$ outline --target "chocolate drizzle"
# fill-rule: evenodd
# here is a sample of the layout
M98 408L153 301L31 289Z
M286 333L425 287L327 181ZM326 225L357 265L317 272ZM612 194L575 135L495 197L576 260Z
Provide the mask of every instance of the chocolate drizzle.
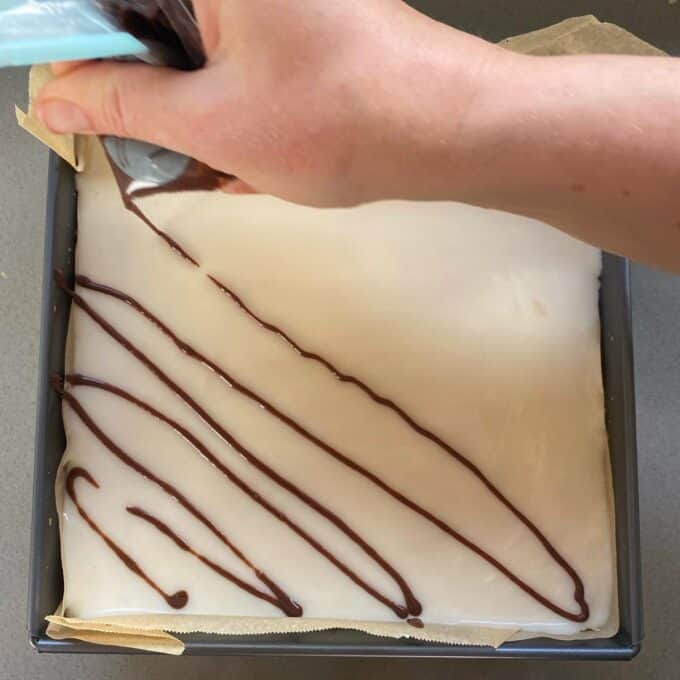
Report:
M197 261L174 239L165 232L155 226L137 206L132 199L126 199L126 208L141 219L146 224L176 252L182 257L197 268L199 265Z
M131 571L144 581L153 589L160 594L170 607L177 609L185 607L188 601L188 594L184 589L171 594L167 593L152 579L146 573L135 560L114 542L98 525L83 508L78 499L74 483L79 479L83 479L96 488L100 488L98 484L88 471L80 467L76 467L68 471L65 483L67 493L83 519L94 532L99 535L106 544L123 563Z
M239 477L186 428L172 418L120 387L89 377L77 374L72 374L65 377L65 382L75 387L82 386L93 388L112 394L134 405L170 427L235 485L258 504L287 526L350 578L356 584L391 609L401 618L407 615L405 608L386 597L367 583L354 571L277 507L271 503Z
M216 373L232 388L259 405L298 434L314 444L337 460L364 477L398 501L427 520L490 564L531 597L558 615L575 622L582 622L588 620L589 612L582 580L575 570L561 555L535 524L510 502L479 468L436 435L419 424L403 409L394 402L378 394L357 378L340 373L329 361L320 356L304 350L281 329L257 317L234 292L212 277L212 281L244 311L266 329L280 336L301 355L321 363L341 381L354 384L375 401L395 412L411 429L436 444L453 458L462 464L508 509L529 529L556 563L567 573L574 585L574 599L580 608L578 614L568 611L539 592L516 574L502 562L441 519L389 485L383 480L314 434L261 396L242 384L223 369L180 338L157 317L134 298L121 291L93 281L87 277L78 276L77 281L80 286L115 298L127 304L154 324L186 355L202 363ZM214 429L221 434L210 417L199 407L198 414ZM421 612L409 606L409 615L419 616ZM182 397L196 411L193 400L188 401ZM149 368L149 359L144 362Z
M290 599L278 585L261 570L257 568L235 544L184 495L176 487L160 478L152 471L137 461L114 442L102 431L75 396L64 389L59 377L52 377L52 386L68 404L94 436L118 459L138 474L159 486L164 492L174 499L208 529L241 561L252 571L257 578L275 593L275 597L259 590L230 572L225 572L225 577L244 590L254 596L271 603L289 616L301 616L302 608ZM89 525L103 537L103 532L91 524Z
M80 308L108 334L143 364L162 382L186 403L220 437L243 456L245 460L322 516L331 522L389 575L399 587L404 597L406 607L397 605L378 593L374 596L393 610L395 614L401 618L405 618L410 614L416 616L421 615L422 607L405 580L397 570L340 517L323 504L292 483L258 458L211 416L181 387L135 345L93 309L79 294L68 288L61 272L55 272L55 284L64 290ZM186 344L184 351L188 353L191 348Z

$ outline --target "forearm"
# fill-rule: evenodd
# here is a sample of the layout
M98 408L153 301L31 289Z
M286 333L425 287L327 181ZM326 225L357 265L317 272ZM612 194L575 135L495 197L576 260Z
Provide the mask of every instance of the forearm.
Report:
M532 58L514 56L498 66L489 83L471 111L466 123L470 144L463 143L472 178L460 183L462 200L539 218L597 246L664 268L680 271L680 60L666 58L601 57Z

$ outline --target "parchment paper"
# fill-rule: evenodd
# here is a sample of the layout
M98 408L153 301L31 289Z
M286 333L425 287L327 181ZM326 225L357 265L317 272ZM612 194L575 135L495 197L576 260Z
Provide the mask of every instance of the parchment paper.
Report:
M34 104L35 99L42 88L54 77L49 65L36 65L31 68L29 76L29 94L28 99L29 103L28 112L23 112L19 107L15 106L16 119L19 125L25 130L42 142L65 160L78 171L84 168L79 164L76 150L77 140L73 134L59 135L50 132L37 117Z
M184 644L169 633L201 632L226 635L233 634L296 633L335 628L358 630L374 635L394 638L405 637L445 643L496 647L511 639L525 639L536 635L518 634L517 630L500 630L438 625L428 625L423 629L417 629L402 623L381 623L282 618L268 619L159 615L116 617L93 620L65 618L61 608L49 618L48 635L56 639L75 638L90 642L178 655L184 651ZM664 53L616 26L599 22L593 15L570 19L551 27L505 40L501 44L509 49L527 54L545 55L600 53L659 55ZM47 139L36 132L36 123L30 108L28 116L23 116L22 125L41 139L73 165L77 166L74 143L71 139L57 140L51 135ZM566 638L609 637L618 631L618 612L614 611L608 624L604 629ZM36 85L40 76L34 73L31 82L31 95L37 92Z

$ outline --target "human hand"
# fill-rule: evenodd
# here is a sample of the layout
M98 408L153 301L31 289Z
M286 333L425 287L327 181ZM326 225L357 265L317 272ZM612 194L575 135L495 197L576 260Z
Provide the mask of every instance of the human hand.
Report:
M512 57L494 46L433 21L398 0L345 0L341 2L248 0L194 0L208 58L205 69L190 73L139 64L104 62L55 67L57 78L42 91L37 101L38 114L52 131L105 134L142 139L186 154L222 171L236 175L252 189L309 205L336 206L390 198L465 198L476 140L468 125L476 103L493 87L499 67Z

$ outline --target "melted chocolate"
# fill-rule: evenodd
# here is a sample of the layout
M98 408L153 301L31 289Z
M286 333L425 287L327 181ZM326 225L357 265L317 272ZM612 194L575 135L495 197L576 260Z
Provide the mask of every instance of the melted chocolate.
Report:
M415 628L422 629L424 628L424 624L422 620L419 618L409 618L407 621L408 624Z
M55 284L64 290L81 309L109 335L143 364L170 389L174 392L217 434L234 449L242 455L245 460L336 526L340 530L391 577L399 587L404 597L406 607L396 605L382 595L377 598L393 610L398 617L405 618L410 614L418 617L422 611L422 606L401 574L353 529L334 512L281 475L257 457L202 408L193 398L135 345L100 315L79 295L68 287L61 272L55 272ZM96 285L84 277L77 277L80 286ZM189 345L183 343L179 346L187 355L194 351Z
M132 199L124 199L127 209L141 219L146 224L176 252L186 260L196 267L199 266L198 262L174 239L165 232L155 227L155 226L136 205Z
M77 281L80 286L118 299L126 303L154 324L186 355L199 361L216 373L232 388L259 405L298 434L314 444L345 465L367 479L407 507L429 521L490 564L531 597L555 613L571 621L582 622L588 619L589 611L582 580L575 570L561 555L535 524L513 505L477 466L436 435L419 424L403 409L394 402L375 392L367 385L355 377L343 374L328 361L319 355L304 350L287 334L281 329L255 315L236 294L215 278L210 279L243 310L263 327L280 336L301 355L322 364L341 381L354 384L375 401L393 411L412 429L435 444L464 466L509 510L527 527L557 564L568 574L574 584L574 599L579 607L579 613L570 612L540 593L513 572L498 559L446 523L320 438L258 394L246 387L223 369L180 338L158 318L134 298L121 291L95 282L85 276L78 276ZM196 410L194 401L177 392L201 417L222 436L211 418L202 409ZM409 606L409 613L417 617L422 612ZM145 357L144 363L149 367L150 360ZM227 435L226 440L232 443Z
M65 376L65 382L73 386L83 386L98 389L114 395L134 405L172 428L199 453L213 465L235 485L303 539L313 548L349 577L352 581L376 599L386 605L401 618L407 615L405 608L386 597L367 583L353 570L278 508L240 478L227 466L206 446L187 429L175 420L122 388L100 380L77 374ZM183 546L178 546L186 550Z
M263 571L259 570L231 540L173 485L163 480L148 468L137 461L116 444L102 431L73 394L64 390L59 377L52 377L52 386L69 405L92 434L115 456L138 474L154 483L183 506L191 514L208 529L240 560L249 567L259 580L269 587L274 584L275 597L259 590L230 572L225 572L230 581L252 595L273 604L289 616L299 616L303 613L301 607L290 599ZM97 527L96 532L102 534Z
M185 607L188 601L188 594L184 589L171 594L166 593L154 580L150 578L137 562L113 541L98 525L83 508L78 499L74 483L79 479L83 479L96 488L100 488L98 484L88 471L80 467L76 467L68 471L65 484L66 491L83 519L94 532L99 535L106 544L123 563L131 571L143 580L153 589L162 596L170 607L177 609Z
M190 0L159 0L141 2L137 0L99 0L99 4L116 22L118 26L136 37L146 45L154 56L166 66L187 70L197 69L204 65L206 58L199 30L194 17L193 6Z

